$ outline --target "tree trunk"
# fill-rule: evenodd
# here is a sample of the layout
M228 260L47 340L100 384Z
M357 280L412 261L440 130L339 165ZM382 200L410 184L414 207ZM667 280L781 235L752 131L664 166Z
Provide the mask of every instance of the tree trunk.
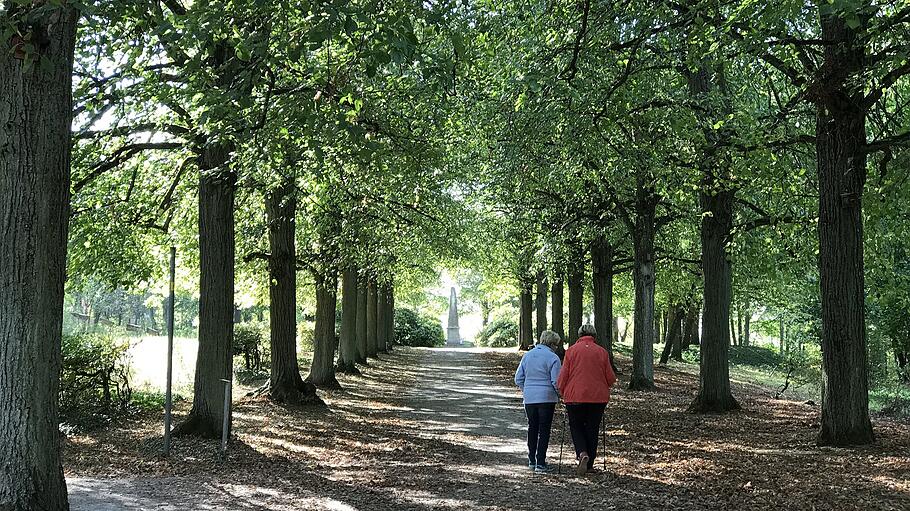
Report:
M658 310L655 313L655 319L653 324L654 338L656 339L660 339L662 334L662 323L660 320L661 314ZM633 320L634 322L634 317Z
M492 305L490 301L485 299L480 300L480 305L482 316L482 327L486 327L489 323L490 315L492 311Z
M387 318L387 326L388 330L387 337L388 340L387 345L387 351L391 352L393 350L393 346L395 342L395 315L394 284L390 283L388 290L388 301L387 305L388 309Z
M781 354L786 355L788 354L788 351L786 343L785 332L785 326L784 319L780 317L779 322L779 350Z
M547 329L547 278L545 273L539 272L537 276L536 289L537 290L535 303L536 309L536 322L535 341L539 338L542 332Z
M612 311L613 287L613 247L601 234L593 243L591 249L593 277L594 326L597 333L596 342L608 351L614 371L619 372L613 356L612 344L611 325L613 315Z
M583 317L584 273L584 256L576 253L573 257L569 270L568 279L569 294L568 315L568 344L571 345L577 340L579 330L582 325Z
M233 147L231 143L210 142L201 147L199 161L199 250L200 282L198 348L195 374L193 407L185 420L174 432L179 435L186 434L218 439L222 433L225 380L232 381L232 343L234 319L234 261L235 249L233 212L236 186L236 175L229 167Z
M388 330L386 324L388 311L387 308L387 288L385 284L377 284L376 324L377 332L377 348L378 352L384 353L388 351L387 334Z
M566 341L564 322L564 282L561 275L557 275L554 279L552 286L552 302L551 306L552 326L552 330L558 334L562 342Z
M907 352L901 349L895 349L895 356L898 372L898 380L905 383L910 382L910 353Z
M712 187L706 183L701 194L702 210L707 213L702 216L701 234L703 251L702 260L704 280L704 311L701 349L699 393L691 409L698 412L721 412L738 409L739 405L732 396L729 379L728 350L731 337L729 312L731 285L731 265L727 257L726 246L732 227L733 191L725 190L713 194L704 192Z
M358 351L356 339L357 304L357 274L354 269L346 268L342 275L342 314L340 330L339 354L336 372L348 374L359 374L356 364Z
M0 509L30 511L68 509L67 490L61 466L58 400L64 289L70 197L71 152L70 131L72 116L71 75L78 13L71 6L48 9L45 13L34 12L33 28L46 45L37 50L49 65L24 68L24 61L13 57L7 44L0 59L0 230L0 290L0 438ZM7 22L4 16L0 16L0 24Z
M737 331L734 318L731 312L730 321L730 339L729 341L731 346L738 346L738 340L736 335L736 331Z
M735 307L736 315L736 333L737 345L745 345L743 334L743 309L742 305L738 305Z
M524 281L520 283L521 287L520 296L520 307L519 350L527 350L531 348L533 344L532 313L532 290L531 292L532 283Z
M743 333L741 339L743 346L749 346L751 342L751 312L747 307L743 312Z
M269 398L275 402L296 404L318 401L314 386L305 384L301 377L297 357L296 304L296 272L295 219L297 203L293 180L289 180L266 196L266 210L269 232L270 257L268 262L269 270L269 298L270 344L271 358L269 388Z
M739 409L739 405L732 396L729 379L730 309L732 294L732 268L726 249L732 235L734 187L729 158L724 148L725 140L731 134L713 128L718 119L725 118L731 113L723 68L716 63L703 60L696 72L688 73L688 84L691 94L696 101L705 102L710 106L699 114L706 143L701 152L702 183L699 189L699 202L702 213L701 230L704 317L703 317L700 364L699 392L689 409L695 413L722 412ZM720 106L711 107L711 97L715 82L722 102Z
M306 381L320 388L340 389L341 387L336 378L335 371L335 359L336 339L335 322L337 306L337 293L338 277L336 269L327 269L324 273L318 272L314 276L316 280L316 312L313 345L313 358L309 374Z
M612 338L614 346L620 342L619 333L618 316L613 316L612 323Z
M663 351L660 360L660 364L666 364L672 355L675 360L681 360L681 351L683 332L682 326L684 313L683 308L679 305L674 305L670 307L667 316L667 332Z
M821 445L860 445L874 442L874 436L868 410L868 389L864 284L862 197L866 174L865 81L862 75L866 62L861 32L848 26L849 20L836 11L820 16L822 39L833 42L824 47L824 60L821 69L827 70L826 79L819 82L821 90L817 94L816 139L819 191L819 219L818 223L822 334L821 339L823 376L822 385L821 426L817 441Z
M369 345L367 327L368 318L367 309L368 294L366 282L363 278L359 277L357 284L357 299L356 330L357 362L363 364L367 364L367 358L369 354Z
M378 336L378 293L376 281L370 278L367 282L366 325L367 347L367 353L369 357L377 357L379 351Z
M655 218L657 199L653 182L646 173L639 171L636 177L636 194L635 205L636 221L633 227L633 282L635 291L634 308L635 328L633 334L633 369L629 386L630 390L648 390L654 388L653 367L653 351L655 340L654 332L650 327L655 321L655 271L654 240L656 232Z
M347 267L342 273L341 282L341 329L338 350L338 366L335 370L340 373L349 374L360 374L356 364L357 360L357 271Z

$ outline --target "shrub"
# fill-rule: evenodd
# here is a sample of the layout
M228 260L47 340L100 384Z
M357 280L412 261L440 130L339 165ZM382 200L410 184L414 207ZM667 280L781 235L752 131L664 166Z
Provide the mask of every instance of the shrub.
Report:
M431 347L444 345L445 340L443 329L438 319L427 315L422 315L410 309L396 309L394 318L396 343L401 345L419 347Z
M773 368L778 367L784 364L785 360L777 351L769 347L761 346L730 346L729 351L729 360L730 364L747 365L758 367Z
M97 333L84 333L86 334L64 335L62 343L62 362L60 386L60 412L61 422L74 426L89 428L96 427L128 409L132 395L132 391L129 384L128 341Z
M243 355L245 364L247 371L259 371L262 366L262 347L265 342L265 336L262 330L255 325L248 323L241 323L234 326L234 331L232 349L234 356Z
M497 318L485 326L477 335L476 341L479 346L492 347L514 347L518 345L519 325L510 319L506 318Z

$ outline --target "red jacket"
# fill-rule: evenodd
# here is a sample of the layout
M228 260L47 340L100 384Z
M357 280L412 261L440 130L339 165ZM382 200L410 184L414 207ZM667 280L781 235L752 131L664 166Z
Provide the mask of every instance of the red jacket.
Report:
M612 369L608 352L596 343L594 337L586 336L581 338L566 351L564 362L557 382L557 386L565 403L571 404L580 403L608 403L610 398L610 389L616 381L616 377Z

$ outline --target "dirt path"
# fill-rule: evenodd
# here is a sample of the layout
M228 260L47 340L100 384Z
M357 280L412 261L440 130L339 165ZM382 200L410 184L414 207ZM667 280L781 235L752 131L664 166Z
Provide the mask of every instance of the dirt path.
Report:
M228 461L216 461L216 442L178 439L170 461L157 457L159 427L155 417L96 435L70 439L65 454L73 510L111 511L123 509L198 510L420 510L443 509L498 511L529 509L766 509L770 504L781 509L910 509L910 437L910 428L896 423L878 423L879 445L861 450L817 449L810 443L818 415L814 406L770 400L751 387L736 388L747 411L727 416L702 417L684 413L696 384L691 374L666 368L657 369L658 392L642 394L619 391L607 412L608 471L593 476L535 475L526 469L523 438L525 423L519 395L510 382L519 355L503 351L401 349L366 368L363 375L341 378L345 391L326 394L327 408L282 408L260 400L240 402L235 408L235 434ZM555 420L550 454L551 464L558 458L560 420Z

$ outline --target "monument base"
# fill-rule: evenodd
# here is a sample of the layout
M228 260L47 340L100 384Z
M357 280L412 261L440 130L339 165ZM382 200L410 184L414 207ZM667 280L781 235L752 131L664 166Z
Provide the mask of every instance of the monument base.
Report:
M460 336L459 327L449 327L447 329L446 346L461 346L462 342Z

